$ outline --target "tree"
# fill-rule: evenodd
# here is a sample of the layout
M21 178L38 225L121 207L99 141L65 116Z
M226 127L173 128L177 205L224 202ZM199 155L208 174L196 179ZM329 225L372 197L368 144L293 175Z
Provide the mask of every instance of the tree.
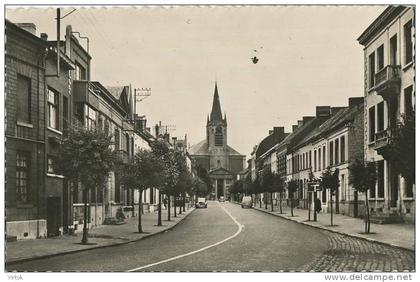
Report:
M84 219L82 244L87 244L88 240L88 231L87 227L88 215L87 203L89 190L93 188L97 188L101 189L105 184L111 171L113 170L116 157L114 153L110 148L112 143L112 137L101 130L80 128L76 129L71 128L69 132L68 136L63 139L63 143L60 147L55 169L69 180L82 184L84 207Z
M160 174L162 181L159 190L158 217L158 221L157 225L162 226L161 214L162 196L163 194L170 195L172 191L170 190L175 186L178 176L178 172L174 152L172 149L170 149L168 144L161 140L156 140L158 141L153 142L151 147L153 152L158 159L163 162L163 169ZM170 210L168 207L168 213Z
M376 164L373 162L366 162L356 159L349 167L350 170L349 183L359 192L365 193L366 216L365 219L365 233L370 234L370 215L369 206L368 193L370 189L375 189L377 178Z
M196 165L195 169L197 173L197 175L202 181L206 186L207 192L200 195L198 195L203 197L208 195L212 190L212 181L209 175L207 170L200 165L198 165L200 164Z
M391 139L389 144L384 150L384 154L388 160L393 163L393 169L404 178L409 185L413 185L415 182L415 111L410 110L402 116L402 122L398 123L396 127L391 129Z
M291 203L291 216L294 216L293 212L294 204L294 194L297 190L299 186L299 182L297 179L293 179L288 182L287 187L289 199Z
M285 190L285 182L283 178L278 174L275 174L273 180L273 191L279 193L279 213L282 214L282 200Z
M241 180L235 180L231 186L229 187L229 191L230 195L235 199L233 200L239 201L238 197L237 197L238 195L243 193L243 181Z
M260 177L257 173L257 175L253 182L253 191L255 194L257 198L258 195L259 204L260 208L262 207L262 203L260 195L260 192L261 194L263 189L262 187L260 179Z
M189 180L190 177L186 161L186 156L180 151L175 151L173 152L174 156L175 164L178 177L177 176L175 184L172 188L172 193L175 199L178 195L179 199L178 204L180 208L179 210L179 214L182 214L182 209L181 211L182 206L180 202L182 196L182 199L188 185L190 185ZM176 204L174 204L174 216L176 216Z
M265 170L265 171L263 175L263 180L262 180L265 193L269 193L270 195L271 212L272 211L274 211L273 202L273 193L276 192L276 176L270 171L272 170ZM267 200L266 202L266 210L267 208Z
M329 166L322 174L320 180L320 185L321 187L324 191L329 190L330 198L330 206L331 222L331 226L333 226L333 196L337 193L339 186L340 182L339 181L339 170L337 169L333 172Z
M164 170L164 165L161 160L157 158L155 154L151 151L142 149L135 154L132 161L124 163L118 163L118 168L121 178L121 182L126 189L134 189L139 191L139 207L138 230L139 233L143 233L141 217L142 203L142 195L144 190L154 187L158 187L162 185L161 171Z

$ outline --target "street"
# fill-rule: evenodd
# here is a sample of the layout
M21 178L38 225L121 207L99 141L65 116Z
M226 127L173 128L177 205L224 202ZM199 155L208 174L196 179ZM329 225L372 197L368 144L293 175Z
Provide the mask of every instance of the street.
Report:
M104 248L50 258L30 261L6 266L6 271L93 271L97 272L108 271L118 272L133 271L292 271L395 271L414 270L414 252L407 251L310 227L280 218L252 209L243 209L238 205L228 202L220 203L209 200L207 209L198 209L170 231L135 242L120 246Z

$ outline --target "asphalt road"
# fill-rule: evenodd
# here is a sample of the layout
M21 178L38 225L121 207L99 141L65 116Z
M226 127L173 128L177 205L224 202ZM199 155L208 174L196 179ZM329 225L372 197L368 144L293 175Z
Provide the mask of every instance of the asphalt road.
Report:
M7 266L7 271L110 271L114 272L133 271L277 271L333 271L414 270L414 253L393 248L316 229L251 209L243 209L239 206L231 203L209 202L207 209L199 209L195 211L173 229L167 232L125 245L82 252Z

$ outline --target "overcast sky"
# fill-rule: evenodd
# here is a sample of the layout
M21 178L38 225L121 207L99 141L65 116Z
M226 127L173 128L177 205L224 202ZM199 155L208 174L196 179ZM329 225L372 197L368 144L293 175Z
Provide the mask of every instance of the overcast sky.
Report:
M81 8L62 20L61 34L65 34L65 26L71 24L73 29L90 38L90 52L93 58L91 78L105 85L125 85L130 84L134 87L152 87L152 95L138 105L138 113L147 115L149 127L160 120L163 124L176 125L176 130L170 134L181 137L187 134L191 146L205 138L206 118L211 109L215 80L217 79L222 111L226 112L228 124L228 143L242 154L249 155L253 146L266 136L273 126L284 126L288 132L301 116L314 115L316 105L346 106L350 97L363 95L363 49L356 39L373 20L384 10L385 6L300 6L234 7L230 6L204 7L154 7L136 8ZM44 8L7 10L6 17L14 22L34 22L37 27L37 33L46 32L53 41L56 36L55 9ZM254 65L251 59L255 54L260 60ZM62 10L62 16L72 10L67 8Z

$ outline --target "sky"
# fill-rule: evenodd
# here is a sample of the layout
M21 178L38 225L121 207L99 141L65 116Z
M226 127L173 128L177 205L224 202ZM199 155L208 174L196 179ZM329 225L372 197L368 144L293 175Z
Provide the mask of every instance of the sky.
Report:
M152 95L138 104L137 113L147 116L149 127L160 121L165 125L176 125L170 135L183 137L186 133L191 146L205 138L206 119L211 110L215 81L217 81L222 110L226 113L228 126L228 144L248 157L254 145L261 141L274 126L284 126L288 133L299 118L315 114L315 107L320 105L347 106L349 97L363 96L363 49L356 39L385 8L385 6L184 6L173 7L144 6L140 7L85 8L80 7L62 20L61 35L65 33L65 25L72 25L73 30L89 37L92 60L91 80L99 81L106 86L126 85L131 84L133 88L151 87ZM37 27L37 34L47 33L52 41L56 39L56 10L52 8L39 7L23 9L6 9L6 17L13 22L33 22ZM68 7L61 10L62 16L73 10ZM260 60L255 65L251 59L255 55Z

